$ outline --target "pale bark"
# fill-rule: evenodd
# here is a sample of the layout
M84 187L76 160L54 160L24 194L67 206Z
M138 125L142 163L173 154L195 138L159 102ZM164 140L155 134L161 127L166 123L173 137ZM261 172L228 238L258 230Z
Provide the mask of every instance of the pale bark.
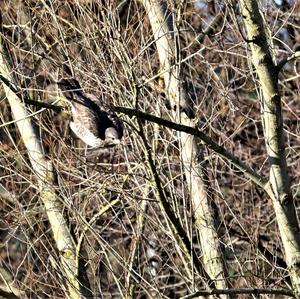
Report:
M185 133L180 133L180 139L182 150L182 155L185 174L187 180L196 221L196 226L200 236L203 255L204 266L211 279L215 281L216 288L227 288L225 273L217 232L214 225L213 213L210 200L210 196L207 191L207 182L203 180L205 176L201 156L199 161L199 154L201 150L196 138ZM156 44L160 62L161 72L163 76L165 87L165 91L173 109L173 115L176 121L185 125L194 126L194 122L191 118L191 109L186 97L186 92L182 86L180 74L180 66L173 64L176 60L175 53L176 52L174 40L167 22L167 18L159 1L153 0L140 0L144 7L151 24L152 30Z
M78 278L78 262L76 258L76 247L63 214L63 206L55 191L55 182L53 169L51 161L46 158L44 154L42 143L35 131L29 114L21 100L16 95L7 85L3 84L4 91L11 108L12 114L26 148L32 166L32 170L37 180L41 199L45 207L46 211L51 227L53 235L61 260L61 267L65 275L68 290L67 297L73 299L82 298ZM0 74L10 82L14 82L9 70L7 60L5 55L6 51L2 44L2 40L0 40Z
M290 187L290 179L288 173L285 150L282 112L280 92L278 86L278 69L274 61L270 47L271 41L267 36L266 27L264 23L264 19L255 0L241 0L241 9L248 35L247 39L250 45L252 56L252 61L256 69L263 94L261 106L262 106L262 120L264 128L265 141L270 168L269 177L269 183L266 190L272 200L276 216L285 253L285 257L293 287L297 298L300 298L300 248L299 227Z

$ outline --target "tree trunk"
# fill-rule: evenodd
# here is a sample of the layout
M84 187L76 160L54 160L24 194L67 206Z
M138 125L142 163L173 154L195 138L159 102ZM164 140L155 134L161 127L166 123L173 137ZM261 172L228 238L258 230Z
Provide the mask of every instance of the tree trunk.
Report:
M60 255L62 270L65 275L67 287L67 297L73 299L83 298L80 288L80 284L78 278L78 263L75 244L68 227L67 222L63 214L63 206L55 191L55 183L54 174L51 161L45 157L41 140L37 135L35 131L29 115L24 105L14 92L11 91L9 87L3 84L5 93L11 108L12 113L26 148L32 167L32 169L37 180L40 193L40 197L45 207L59 254ZM0 74L9 82L14 82L8 68L8 64L5 56L6 52L0 38Z
M196 227L200 235L204 266L211 279L215 281L215 287L225 289L227 288L226 273L220 248L217 231L214 225L214 220L211 202L211 194L208 194L208 183L206 179L205 171L202 154L202 150L198 143L196 138L185 133L180 133L180 138L182 154L182 160L189 189L194 213L196 221ZM180 73L180 62L176 60L175 53L176 51L172 31L168 25L167 18L159 1L151 0L140 0L144 7L150 21L156 44L165 86L165 91L173 109L173 116L176 121L185 125L194 126L193 113L186 96L186 90L183 89ZM222 295L221 298L227 298L227 295ZM175 61L178 63L173 65Z
M248 39L252 54L252 61L257 71L262 91L263 96L261 100L262 112L262 118L265 140L270 168L269 177L269 183L266 191L267 191L272 200L284 248L286 261L296 297L300 299L300 247L299 228L290 187L290 179L288 174L285 150L281 99L278 86L278 69L275 64L270 48L271 40L267 36L266 27L264 23L264 19L255 0L241 0L241 9L248 35Z

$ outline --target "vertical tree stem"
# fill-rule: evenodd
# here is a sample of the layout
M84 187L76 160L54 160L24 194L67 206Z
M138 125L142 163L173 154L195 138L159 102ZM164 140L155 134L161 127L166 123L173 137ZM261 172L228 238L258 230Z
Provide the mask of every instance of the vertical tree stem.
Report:
M267 191L272 200L285 252L285 256L289 271L290 276L296 296L300 299L300 247L299 228L290 187L290 179L288 173L285 150L282 112L280 92L278 86L278 71L271 53L270 48L271 40L267 38L267 33L263 17L260 11L256 0L241 0L241 9L248 35L252 56L252 61L257 71L263 95L261 106L262 106L262 120L264 128L265 141L270 168L269 177L269 183L266 191Z

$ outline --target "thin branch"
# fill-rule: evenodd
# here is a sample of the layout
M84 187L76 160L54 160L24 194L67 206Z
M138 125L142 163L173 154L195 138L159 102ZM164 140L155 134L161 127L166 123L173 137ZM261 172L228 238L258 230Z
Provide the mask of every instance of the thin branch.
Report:
M152 173L157 190L158 195L164 211L169 219L172 225L175 230L175 234L177 237L183 244L185 248L182 248L188 253L189 253L196 268L199 273L205 278L208 283L209 287L215 288L215 282L211 279L204 266L202 261L198 258L197 254L192 246L191 242L179 220L173 211L168 199L166 197L163 188L161 184L160 178L158 173L152 156L152 152L151 148L148 143L145 135L142 128L142 126L140 123L140 131L139 133L143 141L145 148L145 154L147 158L151 172Z
M141 111L129 108L121 107L114 107L114 111L123 113L129 116L135 116L141 119L150 121L166 127L198 137L208 148L212 150L220 156L224 158L230 162L238 169L243 172L246 176L263 189L265 190L267 182L267 180L261 176L237 157L218 144L212 139L204 133L197 129L192 127L180 124L167 120L145 113Z
M26 93L21 95L21 88L14 84L9 80L2 75L0 73L0 80L17 96L20 100L29 105L31 105L40 108L44 108L53 110L57 112L61 112L63 109L63 107L56 105L46 103L33 100L30 99Z
M212 35L215 31L218 25L220 25L221 21L224 20L225 8L224 11L222 10L217 14L206 28L197 36L195 40L199 43L203 43L205 37L208 36Z
M297 51L295 52L289 56L283 59L278 63L276 67L278 72L280 72L284 65L287 63L300 57L300 51Z
M262 294L281 295L288 296L294 298L295 298L295 296L291 290L287 289L270 289L250 288L241 288L239 289L215 289L210 291L204 290L198 291L194 293L180 298L181 299L188 299L195 298L201 296L217 295L226 294L238 295L239 294L246 294L257 295Z
M84 238L86 234L91 228L92 225L98 220L100 216L107 212L109 210L113 208L116 204L120 202L120 197L119 195L116 199L103 206L99 211L99 212L94 215L90 220L90 221L84 223L83 231L81 233L78 239L77 246L76 244L76 249L77 259L79 259L82 246Z

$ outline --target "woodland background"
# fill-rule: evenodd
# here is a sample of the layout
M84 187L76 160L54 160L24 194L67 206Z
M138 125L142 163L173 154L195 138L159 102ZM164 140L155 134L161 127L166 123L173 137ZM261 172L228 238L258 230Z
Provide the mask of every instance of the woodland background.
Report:
M195 127L264 177L269 177L269 166L262 118L263 112L261 79L257 74L241 9L242 1L115 1L87 0L59 1L4 0L0 2L1 20L1 60L7 71L0 67L2 83L0 109L0 208L0 297L14 298L182 298L199 290L228 289L247 289L251 294L222 295L222 298L286 298L297 294L297 279L293 279L272 201L264 190L230 161L196 138L197 149L192 145L188 150L197 152L188 163L185 144L189 142L183 132L137 117L119 113L125 124L126 134L120 146L102 151L93 156L86 156L84 145L71 134L68 124L71 118L69 106L61 99L54 81L64 77L76 77L86 92L100 96L107 104L143 111L150 115ZM298 215L300 194L299 173L300 105L299 101L300 69L296 54L300 46L300 7L297 1L266 1L259 1L266 41L275 64L281 66L278 76L278 85L281 97L283 127L292 203ZM51 178L39 174L31 160L32 155L17 126L6 86L16 95L16 105L26 106L27 118L35 128L33 133L41 147L40 158L51 166ZM150 7L160 6L170 30L166 35L173 51L164 65L158 53L158 39L148 14ZM211 229L218 237L209 245L217 249L221 275L205 267L216 260L206 257L207 249L204 236L210 236ZM59 228L64 227L67 236L61 248L59 244L62 231L55 237L55 229L49 215L47 192L59 216L55 216ZM205 196L191 187L194 163L201 165L199 176ZM208 210L199 215L191 194L206 200ZM168 90L173 83L163 76L167 73L176 79L179 97ZM260 296L251 289L265 289ZM282 290L281 294L271 294L278 289ZM40 103L54 105L46 108ZM30 106L29 100L38 102ZM71 259L74 263L67 268Z

